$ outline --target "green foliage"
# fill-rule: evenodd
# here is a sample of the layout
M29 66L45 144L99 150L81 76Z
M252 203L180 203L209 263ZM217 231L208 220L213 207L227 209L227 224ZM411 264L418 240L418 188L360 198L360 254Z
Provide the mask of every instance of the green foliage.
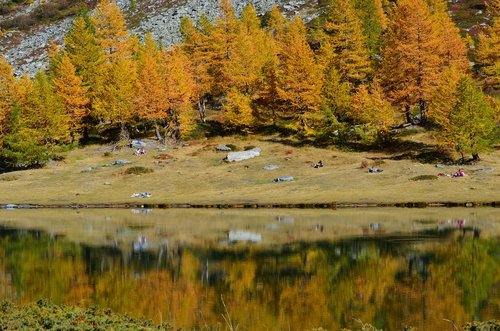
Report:
M111 310L104 310L92 307L86 309L56 305L44 300L40 300L34 303L24 306L18 306L6 301L0 302L0 323L2 329L13 330L27 329L36 330L50 329L51 330L115 330L140 330L144 331L151 330L172 330L171 326L167 324L162 324L158 326L154 326L151 321L145 320L135 319L125 315L112 314Z
M464 153L475 155L486 150L492 144L496 118L494 109L486 102L485 96L470 77L464 77L458 84L457 92L458 100L451 114L451 126L449 134L457 151L464 155Z

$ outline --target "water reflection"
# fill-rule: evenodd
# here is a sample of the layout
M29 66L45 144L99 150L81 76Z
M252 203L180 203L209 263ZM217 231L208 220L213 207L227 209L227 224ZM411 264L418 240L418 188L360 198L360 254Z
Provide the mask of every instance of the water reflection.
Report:
M187 242L165 235L152 246L145 226L123 227L122 231L133 234L130 246L115 244L116 238L109 238L110 245L97 245L86 242L79 243L46 231L22 229L4 226L0 230L0 296L23 303L45 297L59 303L91 305L95 304L157 321L172 321L176 326L185 328L223 325L221 295L235 323L245 330L303 330L321 326L331 330L354 326L353 318L373 323L380 328L394 331L410 324L421 330L439 330L451 328L445 318L461 324L474 319L490 319L500 317L500 247L497 234L490 235L494 224L479 229L478 222L455 222L456 218L422 219L418 222L427 226L410 233L395 232L383 221L363 221L357 236L324 238L334 226L328 222L315 219L302 226L320 237L316 240L292 240L278 244L232 243L220 244L218 239ZM262 224L274 219L280 226L300 223L300 217L278 219L271 215ZM322 233L317 224L325 226Z

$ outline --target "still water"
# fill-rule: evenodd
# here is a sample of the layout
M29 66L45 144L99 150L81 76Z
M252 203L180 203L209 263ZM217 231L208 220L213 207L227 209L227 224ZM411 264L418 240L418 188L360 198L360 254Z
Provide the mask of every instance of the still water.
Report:
M316 210L0 210L0 298L22 303L48 298L57 303L88 306L94 305L158 322L168 322L179 328L225 326L222 315L228 313L240 330L306 330L319 327L337 331L343 327L359 327L357 319L387 330L398 330L409 324L421 330L443 330L452 328L449 319L459 325L468 321L500 318L500 210L491 208L461 209L385 209Z

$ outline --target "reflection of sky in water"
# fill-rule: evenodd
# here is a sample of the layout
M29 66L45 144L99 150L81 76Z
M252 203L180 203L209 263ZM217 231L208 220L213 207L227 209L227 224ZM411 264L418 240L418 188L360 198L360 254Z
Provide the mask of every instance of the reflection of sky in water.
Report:
M221 325L221 295L234 319L243 330L304 330L322 326L327 329L356 326L352 318L374 323L380 328L396 330L412 324L420 330L440 330L449 328L444 318L459 324L475 319L488 319L500 316L500 247L498 239L498 212L494 210L461 210L458 218L446 209L442 215L433 210L382 210L352 212L320 211L261 211L239 214L233 211L202 212L154 211L148 214L136 214L129 211L89 211L43 215L34 219L37 213L0 213L0 220L4 227L0 232L0 297L27 303L46 296L58 303L97 305L159 321L174 321L177 327Z

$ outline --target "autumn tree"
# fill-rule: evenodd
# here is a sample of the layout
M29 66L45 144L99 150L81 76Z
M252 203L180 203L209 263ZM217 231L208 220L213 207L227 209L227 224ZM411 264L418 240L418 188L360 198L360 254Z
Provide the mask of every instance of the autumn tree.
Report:
M3 136L5 134L7 125L7 119L15 103L16 95L15 86L16 82L13 74L11 66L6 61L5 57L1 57L0 60L0 144Z
M352 89L361 84L367 81L371 72L369 55L368 50L365 44L366 38L363 34L361 26L361 21L357 15L354 8L354 3L351 1L333 0L330 7L324 27L324 31L326 36L323 47L331 47L334 55L333 61L337 69L341 75L342 80L351 84Z
M396 105L404 107L407 121L412 123L411 110L416 104L419 108L422 120L425 120L429 99L433 92L438 76L441 71L440 42L429 8L423 0L400 0L394 6L394 11L388 29L381 67L382 84L390 100Z
M355 8L358 15L362 22L361 26L366 39L365 43L374 58L379 52L381 44L381 36L383 32L387 27L387 17L384 11L381 0L354 0Z
M464 158L464 153L470 153L474 160L479 160L479 153L486 150L491 143L492 139L492 133L494 133L496 116L495 111L487 102L484 95L469 75L460 80L457 89L457 101L451 114L450 124L451 128L449 133L456 149Z
M210 91L210 84L211 82L209 74L210 52L210 31L212 27L211 23L203 17L201 17L196 27L188 17L181 19L180 30L182 37L182 48L189 58L191 71L193 75L195 86L196 102L200 120L203 124L205 121L207 96Z
M365 124L383 134L387 134L394 123L395 116L394 115L394 111L389 101L386 100L381 88L377 83L373 83L369 88L365 85L361 85L358 90L353 96L352 101L352 108L350 112L350 116L354 121L354 123Z
M82 120L88 113L87 106L89 102L87 95L88 88L82 85L82 79L76 74L76 70L67 54L64 54L54 73L53 82L56 94L62 103L66 115L69 116L69 125L72 141L74 141L76 134L79 133L82 127Z
M495 0L489 4L488 9L491 16L491 25L482 33L478 35L479 43L476 55L477 62L481 69L480 72L480 76L484 81L484 86L489 89L500 89L500 0Z
M264 68L273 58L271 42L268 37L260 27L260 21L253 6L250 4L244 8L239 21L239 25L233 54L229 60L225 69L228 80L227 85L229 89L227 99L228 102L223 105L224 115L230 123L234 123L235 118L242 125L249 126L255 121L252 110L253 106L252 103L257 97L262 85Z
M465 41L460 35L460 31L451 18L448 12L448 3L444 0L427 0L433 21L434 21L436 33L440 41L440 48L439 50L443 63L441 64L445 67L454 67L462 72L466 72L470 68L467 56L467 47Z
M158 140L163 140L160 130L160 126L159 121L166 119L168 107L167 90L166 85L167 73L162 62L163 60L160 49L149 33L145 39L144 44L141 45L139 50L137 74L136 87L136 103L138 116L143 119L153 122Z
M231 79L227 69L229 63L233 57L235 51L239 26L238 21L235 15L233 7L230 0L220 0L220 6L221 16L216 19L216 23L211 32L211 47L210 51L211 55L209 72L212 80L212 95L219 96L223 95L227 88L227 84Z
M319 114L320 100L322 85L322 78L321 67L315 62L314 55L306 39L306 29L301 19L297 15L286 27L281 42L279 57L280 62L277 78L277 98L279 99L281 115L290 120L292 120L291 127L307 133L312 127L312 121L315 116Z
M105 59L110 62L115 62L119 59L128 58L131 54L131 50L128 31L126 27L125 18L116 3L111 0L101 0L98 4L92 16L92 22L95 33L96 40L104 54Z
M195 114L192 107L194 95L193 93L194 87L194 79L190 71L189 59L180 47L174 47L169 53L164 55L166 58L167 85L168 110L167 123L167 132L169 136L176 140L188 134L193 129L195 121Z

